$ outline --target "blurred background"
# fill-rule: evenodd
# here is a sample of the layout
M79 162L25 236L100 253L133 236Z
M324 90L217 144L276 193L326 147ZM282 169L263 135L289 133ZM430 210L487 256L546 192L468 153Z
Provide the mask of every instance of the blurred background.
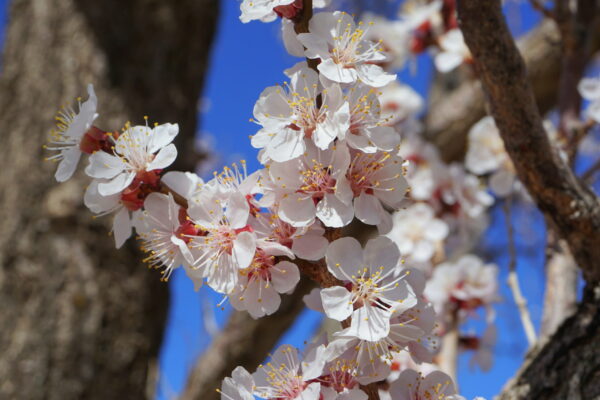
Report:
M4 227L0 229L0 297L3 305L0 314L0 398L138 398L175 399L184 393L189 376L203 354L220 335L232 313L230 306L215 307L223 299L206 286L196 292L182 270L176 270L168 284L160 283L158 274L143 267L134 242L128 248L116 253L106 235L106 221L91 220L81 201L85 177L58 186L52 179L53 165L43 163L42 145L52 124L55 110L85 92L85 84L94 83L99 97L100 126L121 126L127 119L139 124L147 114L151 121L180 123L179 148L183 150L175 169L197 170L203 178L212 178L212 172L241 159L247 160L250 172L260 167L248 137L258 130L249 120L255 102L264 88L285 81L283 70L298 62L284 50L278 23L239 22L239 0L187 0L167 2L144 0L95 2L91 0L0 0L0 41L3 51L0 76L0 135L2 139L0 183ZM505 282L508 262L506 225L502 211L497 205L491 212L491 223L478 247L478 252L499 266L502 301L495 305L497 334L491 370L484 372L469 364L473 353L466 351L460 354L458 380L462 395L493 397L520 366L528 347L513 299ZM521 205L514 210L519 274L536 330L541 322L544 289L545 231L543 218L534 206ZM267 343L288 343L301 348L322 326L321 314L296 306L288 327L277 325L273 332L263 331L263 336L278 336ZM404 68L397 79L415 89L427 101L438 76L427 52L416 59L414 68ZM517 38L535 28L542 20L528 2L506 1L505 8L512 30ZM374 11L393 19L401 1L347 1L335 4L351 12ZM484 325L481 317L472 319L466 329L480 334ZM583 171L591 161L582 157L575 168ZM447 83L461 78L458 71L445 78ZM209 373L210 363L193 373ZM239 319L240 330L251 322Z

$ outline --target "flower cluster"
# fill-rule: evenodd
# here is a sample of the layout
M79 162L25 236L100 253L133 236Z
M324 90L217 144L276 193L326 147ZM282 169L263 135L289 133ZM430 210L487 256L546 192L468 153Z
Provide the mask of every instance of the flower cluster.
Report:
M486 224L486 211L493 201L475 176L458 163L446 165L435 149L421 138L418 117L424 102L411 88L396 81L394 69L403 64L405 58L435 44L440 49L435 62L441 70L449 70L469 58L456 25L452 1L433 1L408 11L396 25L384 27L385 21L357 22L345 12L320 12L311 17L305 32L297 33L295 24L305 11L303 0L243 0L240 19L269 21L281 16L284 45L291 55L306 58L285 71L287 82L264 89L255 103L252 121L258 128L251 141L264 168L248 174L245 161L231 165L206 180L191 172L165 171L176 160L177 123L126 125L120 130L104 131L95 125L98 101L90 85L88 101L79 104L79 110L62 109L47 148L58 153L49 158L59 162L56 179L62 182L72 177L82 153L90 155L85 173L92 179L85 192L84 203L97 216L112 214L115 245L120 248L135 231L149 266L160 270L166 282L176 268L182 268L198 290L203 284L222 294L232 307L258 318L277 312L283 295L293 292L308 264L320 286L304 298L307 305L340 324L339 330L310 344L302 357L292 346L282 345L253 375L239 366L220 388L223 399L348 399L367 400L365 385L388 380L390 387L381 394L401 399L441 398L458 399L452 379L433 366L447 312L467 319L478 306L488 308L496 299L496 266L486 265L469 252ZM357 220L380 234L362 244L342 230ZM475 350L490 349L489 341L463 338ZM498 159L494 166L478 170L483 174L499 168L507 159ZM394 41L385 35L391 29L406 40ZM324 2L314 1L314 7L325 6ZM476 357L487 360L483 352Z

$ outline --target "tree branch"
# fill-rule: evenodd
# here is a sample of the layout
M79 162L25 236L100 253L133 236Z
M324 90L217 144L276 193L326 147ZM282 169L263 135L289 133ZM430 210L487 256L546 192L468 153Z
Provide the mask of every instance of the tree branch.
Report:
M516 269L517 259L515 244L514 231L512 223L511 210L511 200L509 196L504 203L504 208L506 219L506 223L508 238L509 266L509 272L507 282L512 292L515 303L516 303L529 346L532 347L536 341L536 336L535 331L527 305L527 302L522 293L521 290Z
M600 282L600 206L594 193L586 186L582 184L552 146L545 132L523 61L505 22L499 0L491 0L483 2L468 0L458 0L459 23L464 34L466 43L473 55L475 68L481 79L491 110L508 152L515 166L517 174L540 209L552 223L560 236L566 240L574 257L588 282L594 284Z

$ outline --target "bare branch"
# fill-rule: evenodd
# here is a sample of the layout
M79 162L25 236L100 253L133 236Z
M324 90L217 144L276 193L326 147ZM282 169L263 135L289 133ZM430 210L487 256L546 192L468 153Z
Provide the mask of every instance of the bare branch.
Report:
M523 61L505 22L499 0L480 1L458 0L459 23L464 34L466 43L473 55L474 65L481 79L491 110L508 152L515 166L518 176L540 209L550 220L561 237L566 240L574 257L588 282L594 284L600 281L600 206L595 195L589 188L581 183L551 145L543 126Z
M517 272L516 270L517 260L514 236L514 231L512 223L511 210L511 200L509 197L504 204L504 208L506 219L506 224L508 237L509 257L509 273L507 281L512 293L513 297L518 308L521 321L530 347L534 345L536 341L536 336L535 331L527 305L527 302L521 291Z

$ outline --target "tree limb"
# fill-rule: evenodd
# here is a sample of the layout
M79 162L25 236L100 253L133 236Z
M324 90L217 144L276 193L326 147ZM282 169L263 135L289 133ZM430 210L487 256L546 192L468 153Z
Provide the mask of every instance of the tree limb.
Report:
M217 13L217 3L210 0L186 0L174 2L104 0L12 0L0 80L0 125L2 136L0 155L5 167L0 172L0 300L0 399L143 399L157 386L153 376L168 306L167 285L160 283L158 274L149 271L141 264L141 255L133 239L120 250L114 249L114 239L108 235L111 217L93 219L82 203L83 192L90 179L81 172L64 184L56 183L53 176L56 166L43 160L48 154L41 150L58 108L85 93L86 83L93 83L99 98L99 125L118 129L131 117L136 124L146 114L160 122L178 122L180 126L179 142L194 143L197 118L195 103L199 98ZM197 159L191 150L193 146L179 144L181 166L194 165ZM86 166L81 160L80 171Z
M575 260L582 269L585 278L591 285L600 282L600 206L594 193L578 179L552 146L544 129L523 61L505 22L499 0L477 2L470 0L459 0L458 6L459 23L464 34L466 43L473 55L475 68L481 79L494 118L504 141L506 149L515 166L517 174L540 209L552 223L560 236L567 242Z

